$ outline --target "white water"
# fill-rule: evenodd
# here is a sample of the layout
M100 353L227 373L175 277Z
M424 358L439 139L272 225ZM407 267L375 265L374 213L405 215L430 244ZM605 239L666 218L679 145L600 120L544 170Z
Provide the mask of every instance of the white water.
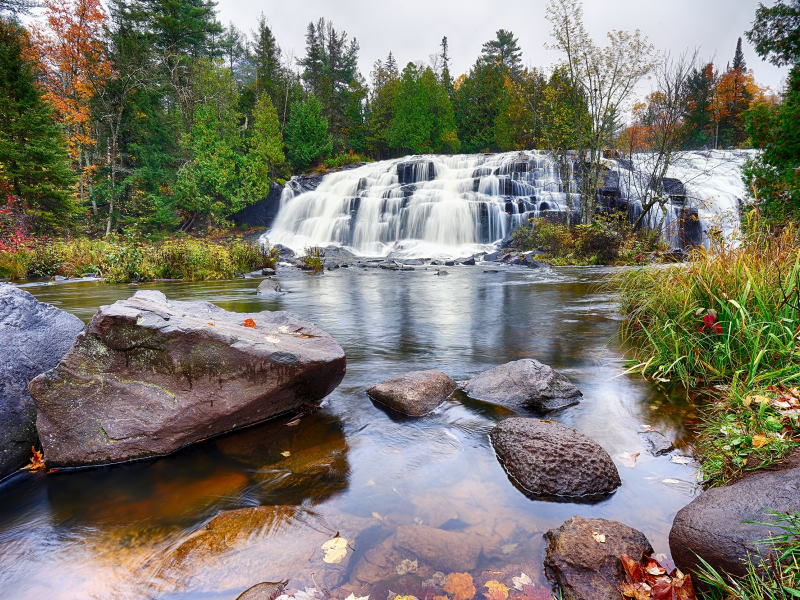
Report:
M432 257L461 257L491 250L517 226L553 210L565 215L578 208L578 196L566 194L554 160L544 151L526 151L490 155L418 156L372 163L355 169L327 175L315 190L295 195L290 184L284 190L279 213L267 236L271 244L283 244L298 252L307 247L337 245L363 256ZM746 154L713 151L682 154L667 175L684 181L690 204L698 207L704 230L716 224L729 233L737 227L739 200L745 197L740 172ZM627 171L619 168L622 192L635 204L637 200L636 186L625 184ZM673 210L660 218L669 224ZM633 165L642 163L636 156Z

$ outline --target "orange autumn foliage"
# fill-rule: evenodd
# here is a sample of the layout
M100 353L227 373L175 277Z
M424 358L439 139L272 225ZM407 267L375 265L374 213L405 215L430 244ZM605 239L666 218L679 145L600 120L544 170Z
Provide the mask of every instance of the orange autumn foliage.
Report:
M470 600L475 596L476 590L474 586L472 577L467 573L452 573L448 575L448 580L443 589L450 594L453 594L453 600Z
M252 318L249 318L244 321L243 325L244 327L253 328L257 328L256 324Z

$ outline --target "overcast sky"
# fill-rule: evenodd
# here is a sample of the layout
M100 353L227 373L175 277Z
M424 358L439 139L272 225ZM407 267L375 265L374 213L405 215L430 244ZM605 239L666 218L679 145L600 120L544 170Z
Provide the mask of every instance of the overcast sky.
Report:
M543 46L551 41L549 24L544 17L547 0L500 1L482 0L218 0L219 19L226 24L231 20L241 29L249 31L254 27L258 14L264 12L281 48L294 49L296 57L304 54L304 36L308 22L323 17L332 20L336 28L344 31L359 41L361 73L368 79L373 62L392 51L402 67L409 61L428 60L428 55L437 51L442 37L448 36L454 76L467 71L478 56L484 42L494 37L499 28L511 29L519 39L524 63L534 66L547 66L560 59L560 54ZM678 53L688 48L698 47L703 58L715 57L722 69L733 56L737 39L752 24L758 0L584 0L585 25L597 44L602 43L608 30L641 30L658 49ZM761 61L747 41L743 39L745 57L758 82L777 90L789 68L780 69ZM769 7L773 0L762 0Z

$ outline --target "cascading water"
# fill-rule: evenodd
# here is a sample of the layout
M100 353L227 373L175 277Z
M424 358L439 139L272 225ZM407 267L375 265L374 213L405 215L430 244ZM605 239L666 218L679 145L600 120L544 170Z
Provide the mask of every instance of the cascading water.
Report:
M340 245L360 255L409 257L460 257L491 250L521 224L527 223L529 218L551 215L565 218L579 209L578 195L565 193L564 189L578 189L573 180L567 187L560 177L558 165L549 152L523 151L491 155L417 156L372 163L357 168L326 175L315 189L308 191L294 178L283 191L280 210L267 236L271 244L282 244L296 251L315 246ZM739 172L747 154L713 151L684 153L667 174L682 181L686 189L648 221L670 224L691 204L705 231L715 216L725 232L734 229L744 191ZM609 173L615 173L616 193L634 216L640 201L644 159L635 157L632 162L608 160Z

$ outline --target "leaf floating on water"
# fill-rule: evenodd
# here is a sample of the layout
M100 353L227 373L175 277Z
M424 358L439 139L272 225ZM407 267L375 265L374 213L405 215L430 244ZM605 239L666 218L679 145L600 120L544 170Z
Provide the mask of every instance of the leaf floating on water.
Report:
M592 532L592 536L596 542L601 543L606 543L606 535L599 532L593 531Z
M670 460L674 463L683 465L687 465L691 463L692 461L693 460L689 457L681 456L672 456Z
M341 562L346 556L348 543L347 539L340 537L336 537L327 541L321 546L325 554L323 561L330 564L336 564Z
M255 322L252 318L249 318L244 321L243 325L244 327L253 328L257 328L257 326Z
M769 443L769 440L765 434L758 434L752 437L752 447L755 449L761 448Z
M640 454L639 452L633 453L629 452L625 452L617 456L624 466L630 468L634 468L636 464L636 459Z
M620 558L627 577L624 583L619 588L624 597L636 600L696 600L696 595L689 575L685 575L676 568L670 574L653 558L646 558L646 564L636 561L624 553Z
M668 478L662 480L663 483L672 484L678 484L683 483L679 480Z
M357 597L352 593L344 600L369 600L369 595L361 597Z
M45 470L46 466L43 457L43 452L36 450L34 446L31 447L32 453L32 457L30 463L22 468L22 469L33 473L38 472Z
M374 512L373 510L372 515L373 517L379 520L383 520L383 518L378 512Z
M281 455L285 457L289 457L291 453L289 452L291 451L285 451L281 452Z
M469 600L474 597L476 590L473 584L472 576L467 573L449 573L447 582L442 588L450 594L453 594L453 600Z
M490 600L504 600L508 598L508 594L509 588L496 580L491 580L483 584L489 591L483 595Z
M214 323L210 322L208 322L207 325L211 326L216 327L216 325Z
M400 564L396 566L396 571L398 575L403 575L411 573L415 573L419 570L418 562L416 559L412 561L408 559L403 559Z
M651 426L647 425L642 425L642 430L646 432L656 432L657 430Z
M512 583L515 589L521 591L523 590L523 586L526 585L530 586L533 585L533 582L528 575L523 572L519 577L512 577Z
M299 417L295 419L286 424L286 426L292 427L298 425L302 419Z
M506 544L502 546L501 547L501 551L503 555L509 554L515 550L518 546L518 543L509 543L511 544ZM520 589L522 588L517 588Z

